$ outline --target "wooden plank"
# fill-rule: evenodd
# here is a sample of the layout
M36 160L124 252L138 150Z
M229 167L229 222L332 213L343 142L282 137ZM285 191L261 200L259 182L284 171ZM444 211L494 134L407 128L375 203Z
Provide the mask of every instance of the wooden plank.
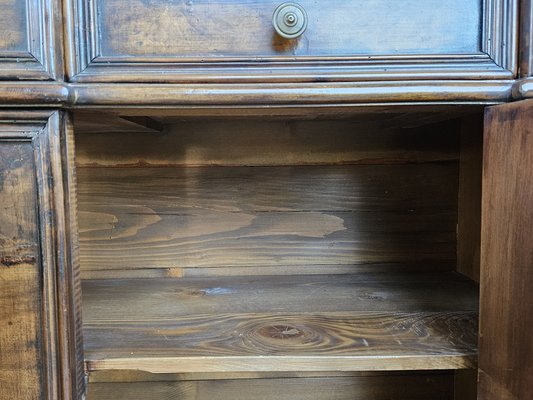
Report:
M458 104L442 101L437 103L425 104L421 102L414 103L374 104L360 105L356 107L347 107L339 104L336 106L316 105L312 107L255 107L250 103L250 108L242 107L232 109L224 106L208 108L197 107L147 108L127 108L119 106L109 109L95 107L91 108L92 112L111 113L123 116L150 117L166 125L174 125L194 121L211 122L216 121L221 122L256 121L282 121L286 122L327 120L338 123L352 119L357 120L363 115L378 115L389 121L389 116L402 116L394 127L416 127L460 117L474 113L482 113L485 106L480 102L475 103L463 102ZM76 108L75 113L84 111ZM79 128L84 129L83 125Z
M407 127L436 119L454 116L443 112L423 113L414 109L408 113L391 110L379 114L367 112L349 121L256 121L204 121L180 121L176 118L158 118L168 126L164 135L111 133L132 129L130 125L118 124L116 118L105 116L91 119L89 124L81 113L76 121L77 145L77 166L153 166L242 165L253 166L323 164L398 164L457 160L459 156L459 139L457 125L452 121L414 129ZM316 119L316 110L311 113L308 108L307 114ZM99 120L107 124L104 128Z
M121 269L101 270L83 270L83 276L85 280L125 279L166 278L194 278L220 276L268 276L313 275L334 274L347 275L374 272L390 272L394 270L405 272L427 272L429 268L432 271L453 271L456 267L456 262L431 262L430 267L427 262L415 262L411 263L382 263L348 264L344 265L332 264L311 265L307 264L286 266L287 265L271 266L233 266L210 268L199 268L195 267L185 268L139 268L132 270L125 266Z
M269 314L237 315L229 314L182 318L178 321L163 321L85 324L87 369L91 370L114 369L138 369L154 373L252 371L364 371L454 369L473 368L476 364L477 312L405 313L336 313L305 315Z
M479 400L513 400L530 398L533 390L533 342L531 337L533 322L533 299L530 294L533 283L533 247L530 242L533 234L533 101L525 101L487 109L485 120L485 138L483 172L483 190L481 252L481 302Z
M231 277L180 279L134 279L83 281L84 318L87 323L99 323L153 319L174 319L208 312L213 314L246 313L252 312L265 313L272 311L280 313L328 313L338 311L383 311L387 312L402 311L410 312L423 311L437 312L454 310L473 311L478 310L476 285L452 272L404 272L391 271L386 272L343 275Z
M183 381L232 380L278 379L319 378L333 378L331 377L343 378L376 377L391 376L406 376L423 375L428 377L438 375L452 374L454 371L444 371L440 370L434 371L331 371L305 372L298 371L280 372L276 371L264 372L237 372L215 373L187 373L155 374L144 371L136 370L102 370L100 371L92 371L88 377L89 383L116 383L139 382L170 382ZM464 371L471 371L469 370L456 370L455 372Z
M84 329L87 366L91 370L133 369L159 373L214 372L325 371L415 370L472 368L475 364L477 333L477 291L469 282L453 273L423 274L364 274L351 277L318 277L314 276L225 279L172 280L166 279L153 281L131 280L97 281L85 282L85 314Z
M155 400L166 399L195 400L228 399L241 400L255 399L260 400L270 400L274 398L281 398L287 400L425 400L450 400L453 376L448 373L414 375L358 377L338 378L339 377L258 379L246 380L167 382L105 383L94 383L89 386L88 400Z
M210 268L231 267L259 268L272 266L285 267L308 265L344 265L407 262L454 262L456 256L455 243L457 195L457 167L455 163L426 165L297 167L244 168L149 168L79 169L81 264L83 270L104 270L166 268Z

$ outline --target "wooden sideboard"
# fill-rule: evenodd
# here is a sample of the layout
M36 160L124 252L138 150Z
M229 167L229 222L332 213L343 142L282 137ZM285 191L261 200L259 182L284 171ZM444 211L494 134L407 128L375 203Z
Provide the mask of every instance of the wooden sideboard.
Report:
M532 0L371 0L298 1L299 7L287 3L279 20L272 17L281 0L0 0L0 400L214 399L399 400L527 400L533 397L533 302L528 290L532 286L533 162ZM297 38L285 39L272 24L305 26Z

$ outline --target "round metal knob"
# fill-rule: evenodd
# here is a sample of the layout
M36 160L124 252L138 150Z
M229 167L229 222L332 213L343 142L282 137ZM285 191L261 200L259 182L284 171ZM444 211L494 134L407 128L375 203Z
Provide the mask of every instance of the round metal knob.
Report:
M307 27L308 19L305 9L300 5L295 3L283 3L277 7L273 15L273 24L276 31L282 37L289 39L293 39L302 35L305 31Z

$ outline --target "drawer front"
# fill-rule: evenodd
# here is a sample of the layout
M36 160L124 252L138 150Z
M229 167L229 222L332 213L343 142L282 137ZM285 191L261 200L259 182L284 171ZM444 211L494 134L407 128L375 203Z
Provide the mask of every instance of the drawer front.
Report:
M507 39L506 46L513 47L516 7L515 0L415 0L332 0L328 1L298 0L307 15L307 29L298 38L286 39L277 33L272 22L273 14L282 0L71 0L74 4L70 11L73 24L78 27L77 35L78 59L73 60L71 74L75 80L131 80L136 81L209 80L268 79L315 80L318 74L327 79L373 79L410 78L420 76L421 65L426 67L426 75L433 68L433 76L440 68L442 77L479 77L500 78L512 76L512 65L501 53L501 43ZM493 51L495 41L500 53Z
M403 1L401 8L389 0L362 1L358 0L300 1L308 16L308 28L299 39L286 40L277 34L272 24L272 14L282 0L221 0L194 1L96 0L101 56L108 58L124 58L135 57L155 60L159 57L181 57L195 60L223 58L246 59L257 57L261 59L276 58L402 54L433 54L446 53L469 54L479 51L481 10L479 0L424 0L422 7L419 0Z
M58 5L55 1L43 0L0 0L0 80L13 80L28 79L43 80L57 78L56 73L60 70L59 61L60 57L53 53L60 48L56 40L57 32L52 28L56 19Z

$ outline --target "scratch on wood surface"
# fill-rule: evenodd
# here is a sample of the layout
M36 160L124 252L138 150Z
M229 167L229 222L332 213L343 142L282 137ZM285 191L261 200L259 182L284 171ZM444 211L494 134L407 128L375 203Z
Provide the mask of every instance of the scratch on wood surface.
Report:
M20 256L16 257L10 256L5 256L1 258L0 259L0 265L2 265L6 267L11 267L16 265L25 264L33 264L37 261L35 256Z

